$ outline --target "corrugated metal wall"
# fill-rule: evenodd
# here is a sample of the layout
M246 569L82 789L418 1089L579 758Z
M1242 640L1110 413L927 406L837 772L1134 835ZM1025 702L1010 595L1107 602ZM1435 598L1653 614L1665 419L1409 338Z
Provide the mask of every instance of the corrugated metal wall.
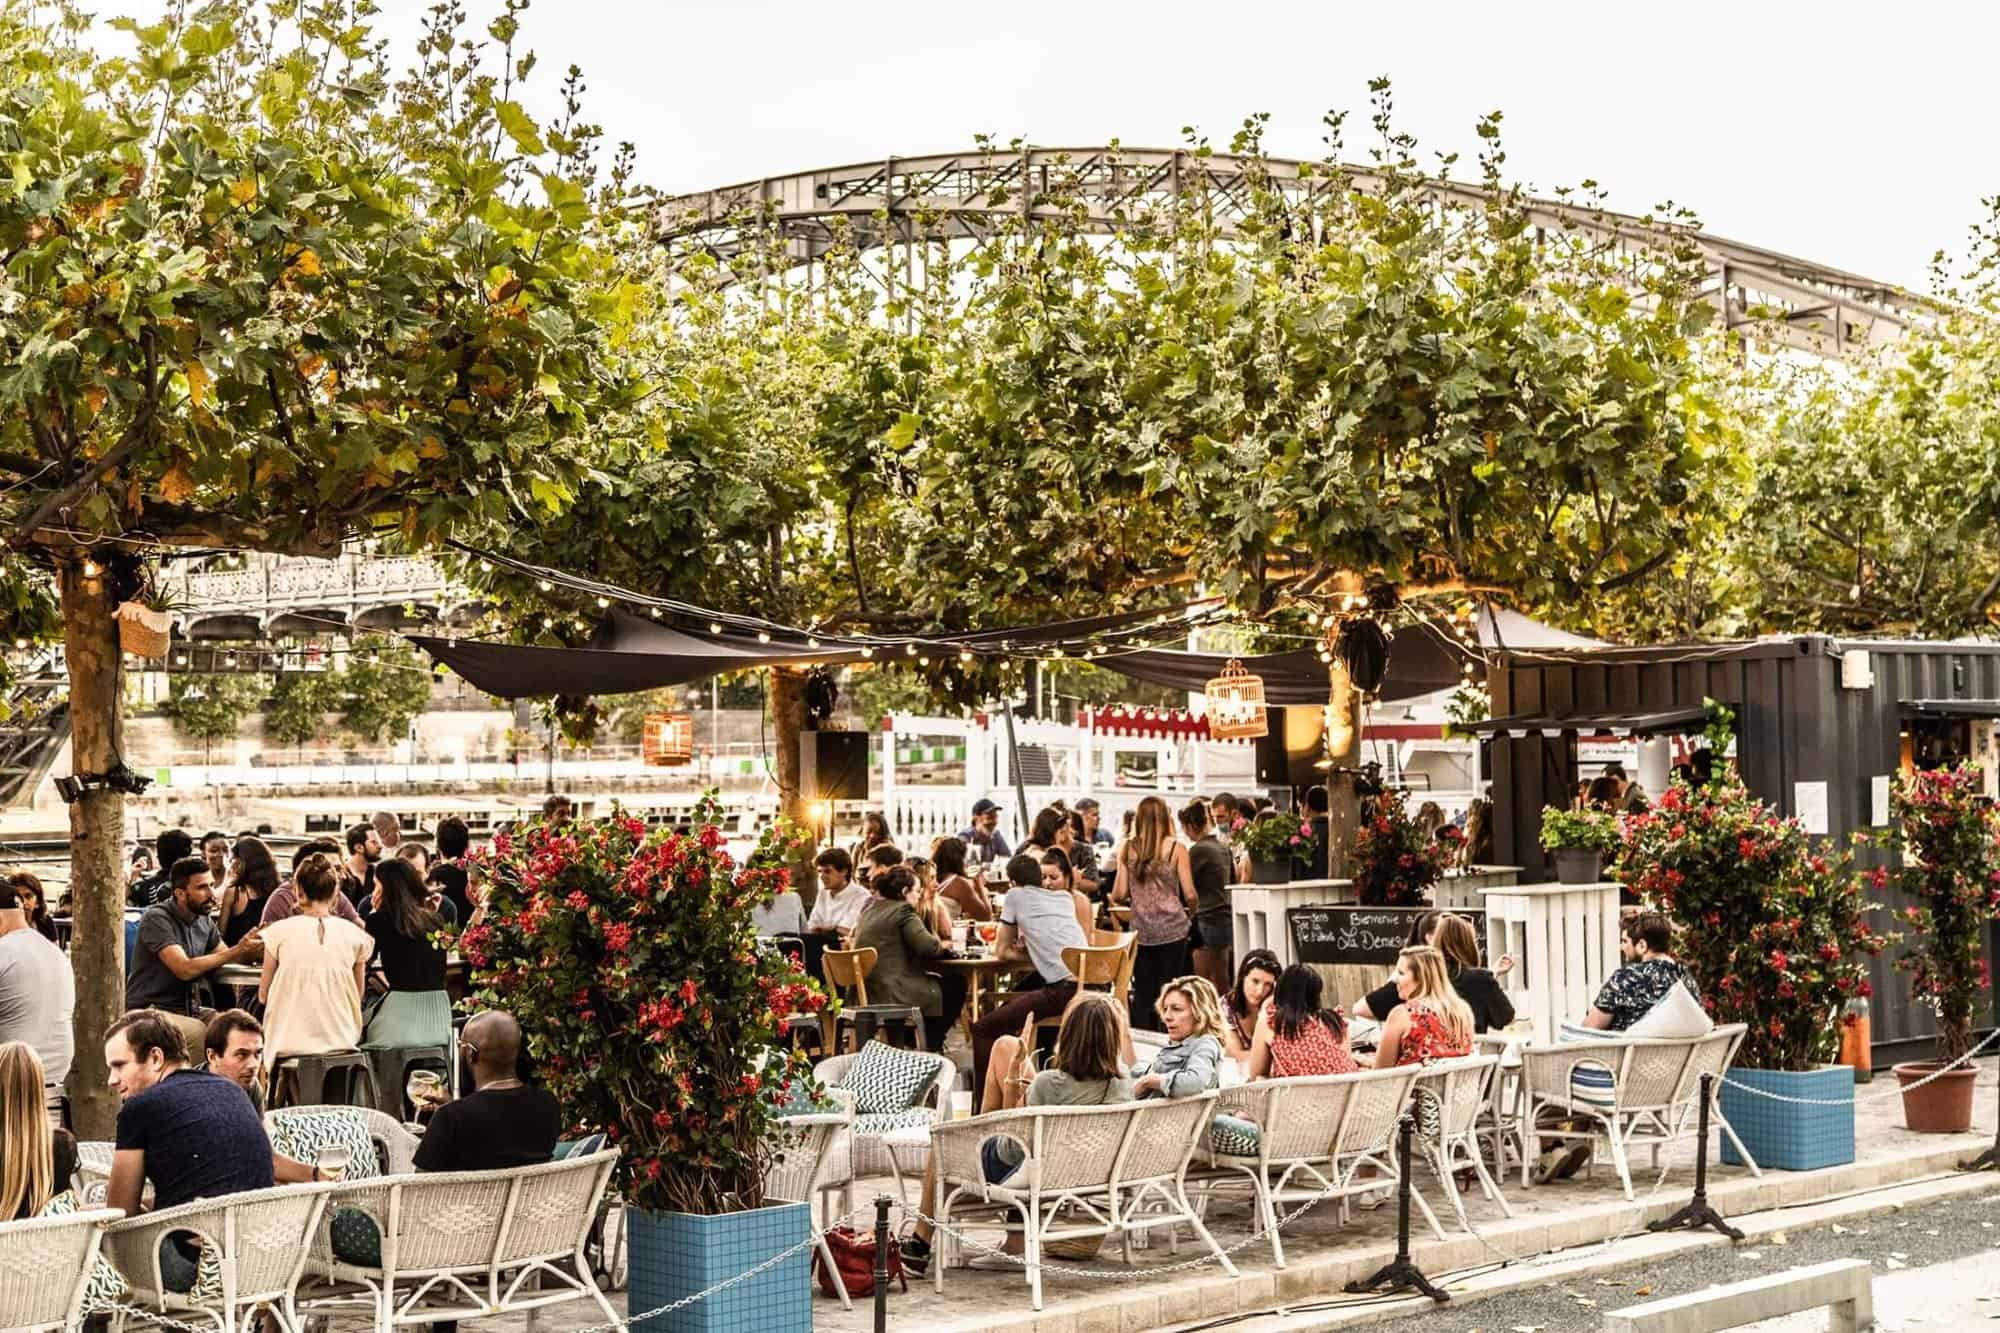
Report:
M1750 790L1787 815L1795 813L1795 783L1827 781L1829 834L1841 844L1870 818L1870 778L1899 768L1903 701L1918 699L2000 699L2000 645L1867 644L1876 681L1869 690L1839 688L1839 642L1817 636L1739 645L1687 646L1594 653L1580 659L1510 658L1496 664L1489 677L1493 716L1638 713L1699 704L1708 697L1730 705L1737 712L1739 768ZM1524 880L1549 879L1553 870L1538 844L1542 805L1569 799L1575 779L1574 737L1495 737L1491 749L1498 861L1524 866ZM1921 1040L1933 1031L1931 1016L1911 1003L1907 980L1885 955L1874 962L1874 1039L1879 1044ZM1906 906L1899 894L1885 908Z

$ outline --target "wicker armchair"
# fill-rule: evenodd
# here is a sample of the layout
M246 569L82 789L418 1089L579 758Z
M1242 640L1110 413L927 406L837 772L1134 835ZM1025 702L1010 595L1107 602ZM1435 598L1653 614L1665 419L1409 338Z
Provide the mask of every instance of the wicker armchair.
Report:
M1658 1169L1661 1148L1693 1132L1700 1099L1700 1075L1713 1074L1710 1114L1756 1177L1762 1173L1719 1108L1721 1081L1747 1029L1743 1023L1718 1026L1703 1037L1687 1039L1618 1038L1522 1048L1523 1108L1517 1128L1521 1147L1523 1187L1529 1185L1536 1138L1606 1140L1627 1199L1634 1200L1627 1150L1635 1146L1650 1146L1653 1166ZM1608 1070L1613 1080L1610 1104L1578 1099L1571 1076L1579 1066ZM1536 1126L1537 1112L1547 1107L1566 1119L1592 1122L1578 1129Z
M781 1157L765 1176L765 1191L767 1198L814 1204L815 1196L831 1188L842 1188L846 1182L828 1182L829 1169L837 1165L833 1151L837 1139L851 1128L851 1110L786 1117L779 1132L785 1141ZM824 1232L814 1224L815 1244L844 1309L852 1310L852 1304L824 1236Z
M1494 1054L1441 1061L1418 1072L1413 1096L1434 1098L1437 1106L1436 1134L1420 1133L1414 1140L1428 1159L1464 1230L1472 1232L1455 1179L1455 1171L1462 1167L1472 1169L1486 1198L1498 1203L1506 1218L1514 1214L1484 1162L1479 1145L1480 1118L1489 1106L1492 1083L1498 1076L1500 1058Z
M118 1209L103 1209L52 1217L0 1223L0 1251L6 1255L6 1263L0 1266L0 1328L13 1333L47 1333L76 1328L82 1317L85 1292L98 1258L107 1225L124 1216Z
M276 1142L278 1128L286 1123L318 1117L338 1116L359 1118L376 1146L377 1160L369 1170L365 1164L351 1165L345 1178L352 1180L391 1175L408 1174L414 1171L414 1156L419 1139L395 1117L371 1107L349 1106L301 1106L272 1110L265 1115L266 1130Z
M1024 1257L1035 1310L1042 1306L1042 1253L1048 1244L1075 1238L1119 1236L1129 1264L1132 1234L1162 1226L1189 1225L1232 1277L1237 1271L1187 1200L1184 1178L1190 1158L1215 1112L1215 1093L1195 1097L1151 1100L1097 1107L1038 1107L1004 1111L934 1126L932 1136L938 1179L938 1238L944 1249L933 1264L936 1288L941 1293L953 1239L950 1228L956 1207L985 1207L1022 1218L1025 1243ZM994 1135L1015 1140L1028 1154L1022 1167L998 1185L985 1181L981 1145Z
M335 1254L329 1228L318 1228L304 1263L313 1280L304 1294L314 1307L361 1304L371 1308L376 1333L410 1325L533 1311L545 1306L583 1299L594 1300L607 1321L620 1319L593 1278L584 1250L618 1152L610 1150L526 1168L454 1173L425 1173L336 1186L328 1211L355 1209L367 1215L380 1232L380 1263L363 1266Z
M292 1184L203 1200L114 1222L105 1231L105 1245L112 1262L131 1284L130 1303L167 1316L200 1315L223 1333L255 1333L257 1311L268 1311L286 1333L300 1333L296 1296L306 1253L336 1184ZM207 1270L212 1259L219 1281L213 1288L198 1274L193 1291L169 1291L162 1277L159 1254L161 1244L171 1233L193 1233L203 1249L202 1268ZM114 1330L122 1328L124 1316L114 1316Z
M907 1206L906 1175L922 1176L929 1148L926 1131L946 1118L959 1070L950 1058L932 1053L915 1053L936 1061L937 1073L916 1099L913 1109L926 1114L907 1118L920 1123L902 1123L907 1112L881 1115L856 1114L849 1130L837 1139L833 1152L840 1165L833 1177L848 1181L861 1176L888 1174L893 1178L899 1196ZM814 1067L814 1077L831 1095L845 1092L835 1086L859 1056L839 1055L821 1061Z

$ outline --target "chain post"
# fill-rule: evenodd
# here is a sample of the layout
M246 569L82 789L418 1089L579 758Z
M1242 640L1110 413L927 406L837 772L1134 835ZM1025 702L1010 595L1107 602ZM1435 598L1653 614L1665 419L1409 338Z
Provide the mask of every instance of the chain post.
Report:
M877 1195L874 1205L876 1214L875 1228L873 1333L887 1333L887 1302L889 1277L888 1256L890 1241L890 1208L893 1201L887 1194Z
M1707 1146L1714 1075L1705 1071L1700 1076L1700 1103L1698 1109L1698 1134L1696 1143L1695 1182L1693 1195L1689 1203L1669 1217L1649 1224L1648 1231L1659 1232L1708 1227L1733 1240L1743 1240L1743 1232L1729 1225L1709 1203L1706 1192Z
M1376 1293L1394 1295L1412 1287L1435 1302L1444 1303L1450 1299L1449 1295L1429 1281L1412 1260L1410 1249L1410 1210L1412 1191L1412 1163L1414 1116L1406 1109L1400 1117L1398 1135L1399 1176L1398 1181L1398 1236L1396 1257L1367 1279L1346 1284L1345 1291L1351 1294Z

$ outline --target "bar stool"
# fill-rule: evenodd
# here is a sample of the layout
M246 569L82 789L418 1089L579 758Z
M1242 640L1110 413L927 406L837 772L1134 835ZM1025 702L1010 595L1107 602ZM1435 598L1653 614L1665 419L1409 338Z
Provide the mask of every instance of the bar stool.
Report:
M272 1069L272 1106L307 1105L351 1105L372 1107L380 1100L369 1053L351 1048L343 1051L280 1056ZM327 1102L325 1095L330 1075L337 1075L343 1096L339 1102ZM363 1098L356 1095L365 1079L368 1094ZM286 1099L287 1074L295 1096Z
M927 1050L921 1007L891 1004L870 1005L865 980L875 968L879 955L873 947L854 950L826 949L822 955L822 967L829 989L834 991L853 990L857 1003L843 1007L835 1019L834 1046L838 1048L841 1024L851 1025L856 1050L882 1030L910 1033L915 1049Z

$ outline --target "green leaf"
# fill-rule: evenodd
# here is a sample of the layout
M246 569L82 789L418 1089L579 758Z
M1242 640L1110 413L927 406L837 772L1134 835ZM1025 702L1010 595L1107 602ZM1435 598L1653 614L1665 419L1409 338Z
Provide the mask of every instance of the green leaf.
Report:
M535 121L517 102L507 100L496 103L495 112L500 125L523 155L532 157L541 155L546 149Z

